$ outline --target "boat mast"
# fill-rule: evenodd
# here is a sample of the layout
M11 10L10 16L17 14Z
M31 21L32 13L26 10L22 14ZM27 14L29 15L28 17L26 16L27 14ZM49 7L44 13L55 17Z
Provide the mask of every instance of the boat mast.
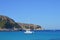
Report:
M35 29L35 24L34 26L34 31Z
M29 24L29 31L30 29L30 22Z

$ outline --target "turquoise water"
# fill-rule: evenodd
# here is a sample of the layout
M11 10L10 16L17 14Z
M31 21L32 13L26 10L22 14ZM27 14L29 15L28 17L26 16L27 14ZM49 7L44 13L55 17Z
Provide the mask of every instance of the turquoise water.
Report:
M31 34L25 34L24 31L19 31L21 32L0 32L0 40L60 40L60 31L35 31Z

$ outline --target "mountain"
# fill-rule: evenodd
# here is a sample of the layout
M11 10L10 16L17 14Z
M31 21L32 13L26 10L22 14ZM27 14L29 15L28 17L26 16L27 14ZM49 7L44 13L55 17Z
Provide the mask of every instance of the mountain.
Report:
M20 29L21 30L20 24L19 26L13 19L12 19L6 16L0 15L0 30L6 30L7 31L12 30L16 30Z
M18 31L30 29L31 30L42 30L43 28L41 26L32 24L20 23L15 22L14 20L6 16L0 15L0 31Z

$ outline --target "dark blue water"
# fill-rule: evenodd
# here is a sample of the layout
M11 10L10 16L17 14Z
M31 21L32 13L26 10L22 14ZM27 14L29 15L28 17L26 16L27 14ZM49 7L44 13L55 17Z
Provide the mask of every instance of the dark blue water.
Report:
M35 31L31 34L25 34L24 31L19 31L21 32L0 32L0 40L60 40L60 31Z

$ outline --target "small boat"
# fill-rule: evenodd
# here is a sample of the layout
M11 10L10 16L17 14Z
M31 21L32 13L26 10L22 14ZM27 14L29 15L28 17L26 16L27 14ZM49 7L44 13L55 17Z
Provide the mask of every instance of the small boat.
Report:
M27 30L23 33L30 34L34 32L30 31L30 23L28 27L29 27L29 29L25 29Z
M30 34L33 33L32 31L28 30L27 29L24 33Z

